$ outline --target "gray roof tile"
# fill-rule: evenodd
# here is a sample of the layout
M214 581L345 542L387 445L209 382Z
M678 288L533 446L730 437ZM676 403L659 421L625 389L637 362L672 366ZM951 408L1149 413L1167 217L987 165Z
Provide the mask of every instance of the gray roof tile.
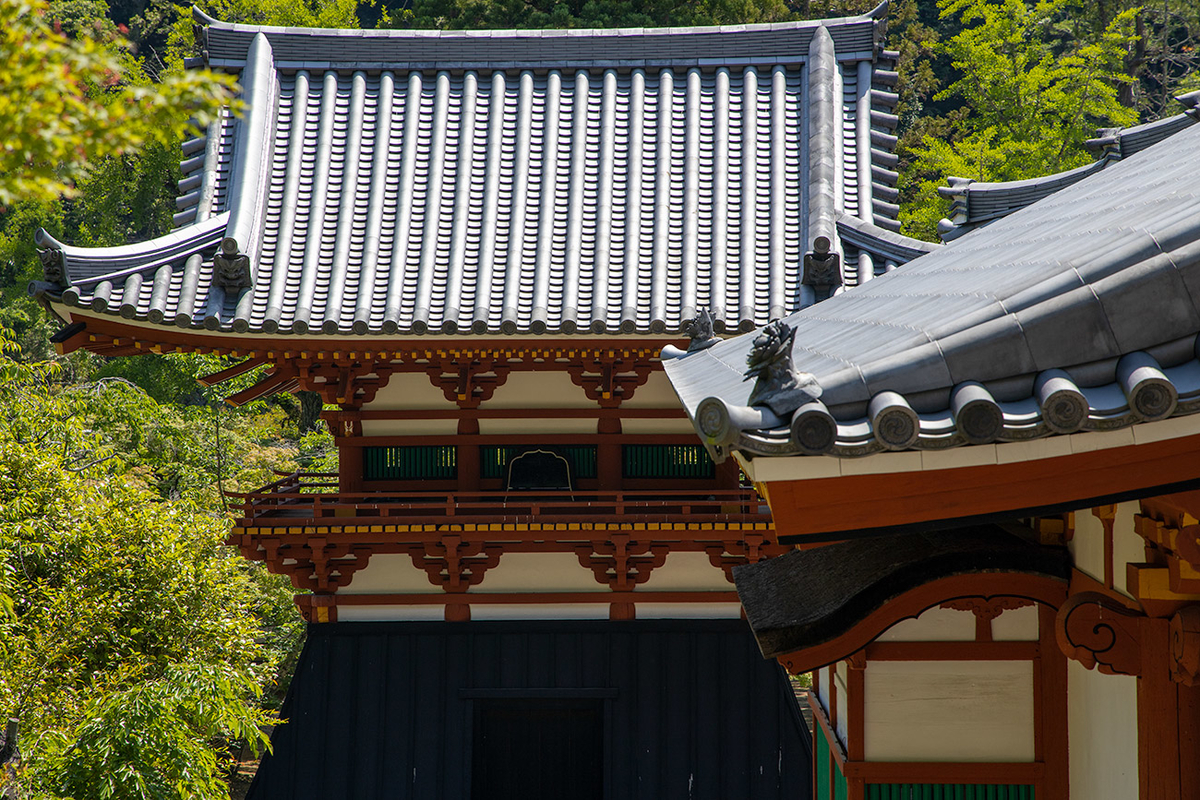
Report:
M1002 420L997 438L1007 441L1064 432L1062 426L1047 422L1034 397L1040 379L1054 373L1062 386L1077 385L1088 405L1081 429L1104 429L1200 410L1192 395L1200 390L1196 343L1200 328L1200 190L1186 166L1200 160L1200 126L1191 126L1161 142L869 282L786 319L797 331L793 355L797 371L811 373L823 390L821 398L840 422L834 455L865 455L886 448L883 442L862 440L868 401L884 392L899 392L923 418L915 448L936 448L989 439L957 430L961 419L948 428L944 417L954 392L983 381ZM739 375L753 338L745 335L667 364L667 372L689 413L723 405L737 419L753 418L737 410L750 395ZM804 453L798 443L780 444L787 431L747 429L721 441L707 440L719 457L732 448L767 456ZM870 247L860 223L842 225L854 245ZM1143 395L1142 386L1160 387Z
M821 162L841 160L845 202L832 213L865 218L872 210L859 208L859 169L871 169L876 180L894 180L889 136L861 154L855 126L879 119L878 111L857 111L858 97L886 101L885 93L857 86L862 73L845 54L860 51L871 59L876 19L870 15L839 20L725 27L616 31L334 31L229 25L206 19L210 63L240 66L250 111L239 121L226 116L188 151L201 187L188 187L178 233L153 242L108 250L64 247L74 302L87 308L100 275L116 279L111 314L127 277L140 273L145 299L124 308L138 319L148 318L153 285L155 317L163 323L256 333L675 332L703 306L713 308L718 329L745 330L801 308L800 263L809 244L810 149L804 140L809 43L830 41L828 80L840 74L845 92L829 99L831 126L844 125L843 142ZM211 259L221 236L232 236L252 261L253 287L238 297L210 290ZM881 254L877 271L924 248L863 222L847 264L861 251Z

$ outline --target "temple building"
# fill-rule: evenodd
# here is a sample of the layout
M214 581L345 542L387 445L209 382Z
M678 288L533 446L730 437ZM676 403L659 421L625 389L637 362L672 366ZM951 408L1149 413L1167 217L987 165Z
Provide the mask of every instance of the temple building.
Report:
M814 676L814 798L1070 798L1074 800L1181 800L1200 797L1200 225L1200 188L1187 166L1200 163L1200 92L1180 97L1188 113L1128 130L1105 131L1093 142L1100 159L1075 171L1006 185L951 179L952 216L940 226L947 244L871 282L749 333L666 362L669 377L715 463L735 459L770 504L778 542L798 546L786 555L734 569L739 596L764 656Z
M251 797L808 798L812 788L810 739L783 669L762 657L743 618L731 571L792 550L777 541L770 509L732 460L710 458L665 376L662 355L716 350L719 335L750 331L884 276L937 247L897 234L895 53L883 48L886 5L860 17L722 28L469 32L317 30L225 24L195 12L199 63L237 75L245 107L185 144L175 230L157 240L87 249L37 234L46 277L30 289L63 324L56 345L109 356L196 351L240 359L205 381L212 385L260 369L261 381L229 398L235 404L294 389L319 393L341 457L337 475L294 474L233 500L236 518L229 543L294 582L310 635Z

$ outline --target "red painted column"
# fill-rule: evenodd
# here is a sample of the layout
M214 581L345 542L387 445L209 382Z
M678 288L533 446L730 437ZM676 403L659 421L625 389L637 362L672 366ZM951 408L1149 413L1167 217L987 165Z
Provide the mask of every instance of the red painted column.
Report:
M481 466L480 449L478 444L472 442L456 445L457 483L459 491L468 492L474 492L479 491ZM462 436L479 434L479 424L477 419L459 419L458 424L458 434Z
M622 454L620 442L602 440L597 447L597 474L600 491L620 491L622 487ZM600 434L618 434L622 433L620 420L616 418L600 418L597 431Z
M1041 784L1038 788L1038 797L1065 798L1069 796L1069 760L1067 686L1067 659L1056 643L1054 630L1056 615L1056 608L1039 603L1039 641L1038 658L1034 661L1035 679L1035 757L1046 764Z
M1170 675L1170 655L1169 620L1156 618L1142 619L1140 634L1142 666L1137 688L1139 783L1139 800L1191 800L1192 796L1182 796L1180 790L1180 759L1181 751L1178 685ZM1194 759L1196 754L1192 751L1186 757Z

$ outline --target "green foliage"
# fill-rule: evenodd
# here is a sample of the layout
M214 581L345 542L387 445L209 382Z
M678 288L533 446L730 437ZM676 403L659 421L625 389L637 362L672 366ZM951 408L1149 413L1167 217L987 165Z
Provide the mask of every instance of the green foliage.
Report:
M231 746L236 740L262 746L260 727L271 720L266 710L278 703L304 632L287 583L222 544L228 531L214 483L240 490L270 480L272 468L294 468L296 450L278 438L289 429L284 413L276 409L219 413L207 406L178 408L159 404L137 386L119 377L62 386L60 364L15 362L13 342L0 335L0 629L0 715L20 717L24 756L23 797L129 798L222 797Z
M201 5L209 14L223 21L284 26L330 28L355 28L359 26L357 16L358 0L210 0Z
M78 27L80 36L68 39L61 20L57 27L47 19L47 5L41 0L14 0L0 5L0 110L0 205L23 200L49 201L61 194L75 194L74 180L82 175L87 163L99 157L127 153L152 142L175 144L187 128L192 115L203 125L222 103L229 102L232 78L207 71L176 71L163 74L155 84L148 80L136 59L111 39L103 39L105 24L93 36L76 16L68 18L66 27Z
M183 798L222 800L230 795L222 776L222 759L208 742L230 736L252 742L258 751L269 744L259 725L269 722L268 714L247 715L244 709L244 698L257 692L257 686L243 673L221 664L188 664L169 668L162 677L91 699L83 722L55 744L71 741L47 760L56 774L57 791L68 797L109 798Z
M1054 173L1087 163L1092 158L1082 145L1099 127L1135 124L1137 115L1118 101L1118 86L1131 79L1124 69L1125 54L1136 40L1133 11L1118 14L1101 34L1088 41L1063 35L1062 27L1079 8L1070 0L1037 0L1030 6L1023 0L940 0L941 16L960 20L963 29L938 46L950 57L957 77L937 98L959 100L966 112L947 119L941 135L927 129L920 144L912 149L912 162L901 187L914 201L901 215L908 234L932 239L946 207L935 191L950 174L980 181L1008 181Z
M415 0L410 11L388 4L381 25L401 23L419 28L596 28L674 26L757 23L823 16L860 13L875 5L868 0L836 0L792 3L781 0Z

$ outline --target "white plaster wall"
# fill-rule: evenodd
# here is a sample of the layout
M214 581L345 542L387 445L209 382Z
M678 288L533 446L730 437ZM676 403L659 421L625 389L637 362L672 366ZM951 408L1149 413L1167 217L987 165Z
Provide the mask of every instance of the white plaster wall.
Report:
M975 615L971 612L935 607L926 610L916 618L902 620L891 627L878 637L876 641L973 641L975 637Z
M374 410L423 409L454 409L455 405L446 399L442 390L434 386L426 374L422 373L397 373L392 375L386 385L379 389L372 402L364 405L364 409Z
M1075 660L1068 660L1068 736L1070 800L1128 800L1138 797L1136 693L1137 677L1106 675L1085 668Z
M991 626L993 639L997 641L1036 641L1039 637L1039 614L1038 609L1035 605L1014 609L1009 609L1004 611L992 621Z
M380 554L372 556L366 568L354 573L349 586L338 590L338 594L345 595L397 593L441 593L442 589L430 582L425 571L414 566L411 557L405 554Z
M457 419L421 420L398 420L366 420L362 421L363 436L432 436L436 435L443 436L457 434Z
M741 607L739 603L712 603L700 602L670 603L638 602L635 607L636 619L736 619L741 617Z
M337 609L338 622L397 621L444 621L444 607L441 603L415 606L385 605L354 606L340 605Z
M486 435L543 434L597 434L598 418L538 418L536 408L529 408L529 418L503 419L479 419L480 434Z
M471 606L471 620L569 619L609 619L609 603L589 603L585 604L476 604ZM338 606L338 621L343 622L372 621L420 621L427 620L440 621L444 619L444 606L439 604L407 606L400 605Z
M483 408L494 409L572 408L591 409L597 408L596 401L588 399L583 388L575 385L565 370L529 372L510 372L504 384L496 388L492 398L484 403Z
M826 712L829 713L830 681L831 668L827 667L817 671L817 678L815 688L817 696Z
M953 662L895 662L869 661L865 673L864 753L868 761L1031 762L1034 757L1033 663L1025 661Z
M712 565L707 554L700 552L671 552L667 557L662 567L653 570L648 580L637 588L638 592L651 591L733 591L735 586L727 581L723 570Z
M1114 588L1132 597L1127 585L1126 563L1140 563L1145 561L1145 542L1134 530L1134 517L1139 508L1135 501L1118 504L1113 526L1113 574ZM1103 582L1105 578L1104 533L1102 521L1094 515L1090 509L1082 509L1074 513L1074 535L1068 546L1077 568L1099 581Z
M580 565L578 558L573 553L506 553L501 556L498 566L486 571L482 583L470 588L468 592L502 593L507 592L608 592L610 587L597 581L592 571Z
M835 731L839 740L843 745L848 747L848 724L850 699L847 683L847 667L845 662L837 662L833 675L836 688L837 718L835 724Z
M690 420L686 418L633 418L623 417L621 420L622 432L626 434L694 434L695 430Z
M1090 509L1080 509L1074 513L1074 532L1071 540L1068 544L1068 549L1072 556L1075 568L1103 583L1105 574L1104 555L1104 537L1102 521L1093 514Z
M476 604L471 606L471 620L567 619L609 619L610 607L608 603L586 604Z
M657 370L650 374L646 382L635 390L633 397L622 401L621 408L679 408L681 404L666 375L665 371Z

